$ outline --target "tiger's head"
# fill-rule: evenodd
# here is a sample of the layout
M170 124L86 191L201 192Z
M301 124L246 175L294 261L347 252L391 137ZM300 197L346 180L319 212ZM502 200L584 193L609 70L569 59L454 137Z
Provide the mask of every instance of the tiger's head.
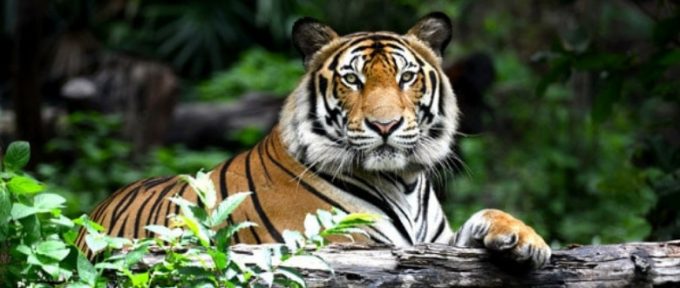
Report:
M415 172L430 168L446 160L451 151L458 123L459 112L454 93L447 78L441 70L441 54L451 38L451 23L448 17L441 13L431 13L420 20L405 34L386 32L362 32L340 36L331 28L313 19L305 18L297 21L293 28L293 41L304 58L306 73L300 84L287 100L282 112L279 125L283 141L291 153L301 162L315 169L332 173L357 170L383 172Z

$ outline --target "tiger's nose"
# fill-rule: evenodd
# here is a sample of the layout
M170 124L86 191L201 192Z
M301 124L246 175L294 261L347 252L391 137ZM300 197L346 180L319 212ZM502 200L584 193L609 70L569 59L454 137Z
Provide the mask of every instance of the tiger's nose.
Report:
M388 136L396 130L400 125L403 121L403 117L400 118L386 121L376 120L370 120L366 119L366 123L367 127L384 137Z

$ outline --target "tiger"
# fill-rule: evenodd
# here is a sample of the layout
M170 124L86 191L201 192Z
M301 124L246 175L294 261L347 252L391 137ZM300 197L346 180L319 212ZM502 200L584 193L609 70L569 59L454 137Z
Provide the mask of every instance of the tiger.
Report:
M450 160L461 114L451 84L442 70L442 54L452 37L452 23L442 12L433 12L423 17L404 34L382 31L353 33L341 36L330 27L315 19L306 16L293 24L292 41L301 54L306 73L284 102L278 122L258 144L215 167L210 173L210 180L215 184L218 202L237 192L248 191L253 192L224 223L255 222L258 226L241 230L233 236L233 243L284 243L282 232L286 229L302 231L305 216L320 209L336 208L347 213L360 212L381 215L380 219L366 230L367 238L358 241L387 244L401 247L424 243L439 243L461 247L479 247L504 255L514 261L541 267L549 261L551 250L541 236L520 220L501 210L487 209L476 212L457 231L453 231L437 197L431 177L433 170ZM134 239L152 236L144 228L148 225L169 225L169 215L180 213L180 208L167 198L176 195L197 202L197 193L178 176L141 179L120 189L96 207L90 214L91 219L101 224L109 235ZM77 240L78 247L86 252L82 231Z

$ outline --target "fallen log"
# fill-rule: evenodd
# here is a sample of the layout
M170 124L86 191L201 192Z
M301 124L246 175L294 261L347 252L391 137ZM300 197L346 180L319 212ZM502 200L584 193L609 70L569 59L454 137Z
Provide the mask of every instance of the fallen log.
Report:
M344 245L332 245L313 253L324 259L335 271L334 277L322 267L302 263L296 266L305 278L309 287L680 287L680 240L666 242L620 244L616 245L584 246L554 251L549 264L538 270L525 269L520 265L510 265L499 256L488 252L483 249L461 248L437 244L428 244L399 248L384 246ZM263 248L256 245L235 245L232 250L242 261L249 262L254 250ZM162 260L163 254L147 255L142 261L143 265L152 265Z

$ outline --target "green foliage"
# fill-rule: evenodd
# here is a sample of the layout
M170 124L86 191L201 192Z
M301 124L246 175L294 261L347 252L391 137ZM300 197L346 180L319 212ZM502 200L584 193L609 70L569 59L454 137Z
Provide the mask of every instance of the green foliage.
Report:
M279 54L274 53L261 49L250 49L245 52L239 57L239 61L236 63L227 71L218 73L210 79L202 83L198 87L199 95L202 100L227 100L236 98L246 92L255 91L270 92L281 96L285 96L293 90L304 73L303 65L299 60L293 59L289 59Z
M228 157L229 153L208 150L199 152L186 149L180 146L174 147L159 148L146 157L134 161L131 144L119 139L117 134L121 127L121 119L116 116L93 113L73 113L68 116L63 134L47 143L48 152L57 155L67 155L68 160L55 163L46 163L38 165L38 174L48 182L52 191L68 199L66 214L74 216L87 211L95 204L102 200L116 189L139 179L152 176L181 174L211 168Z
M74 264L68 259L71 249L63 240L73 226L70 220L60 214L66 200L59 195L48 193L42 193L45 186L21 170L27 163L30 156L30 145L26 142L12 142L2 162L3 166L0 175L0 259L8 259L0 267L1 282L3 286L12 286L23 283L46 279L51 280L57 280L71 277ZM10 260L13 265L8 265Z
M187 287L191 286L214 287L253 287L279 285L290 287L307 287L299 273L288 266L298 263L319 266L332 271L325 262L304 249L307 244L319 249L328 243L326 237L337 235L352 238L351 234L366 234L360 227L373 224L376 216L368 214L346 214L338 211L328 212L319 210L316 216L308 215L305 221L305 236L298 232L286 231L286 243L255 251L256 265L247 264L233 255L229 248L231 239L239 230L255 226L251 221L225 226L231 214L249 196L250 192L233 194L220 203L216 203L217 193L208 173L198 172L195 178L187 175L181 176L198 194L202 206L179 197L168 199L181 207L179 215L170 215L172 227L153 225L145 227L158 237L154 239L127 240L102 234L104 228L83 215L73 220L62 215L66 199L56 194L42 192L45 186L21 171L31 153L27 142L15 142L10 145L0 172L0 259L4 261L0 267L0 282L3 286L40 287L55 285L66 287L107 287L111 285L127 287ZM142 270L137 266L153 245L165 252L164 260ZM98 255L99 261L91 263L74 245L78 229L86 231L84 241L91 252ZM205 261L203 256L209 256L211 261ZM123 248L127 253L120 253Z
M529 13L533 9L550 9L550 2L529 9L529 3L496 3L476 17L497 23L483 27L497 29L495 34L480 34L470 46L492 49L499 80L487 99L494 116L486 119L488 133L462 138L460 145L466 173L449 182L449 197L445 203L455 226L460 224L477 209L491 207L505 209L518 214L554 244L636 241L650 237L660 240L680 236L680 215L669 203L680 198L679 182L675 176L680 168L680 151L667 135L678 118L667 111L677 111L680 88L677 81L678 53L677 45L669 45L678 34L678 27L670 20L652 21L634 7L607 2L594 2L587 4L595 7L586 20L577 18L570 27L547 28L551 25L522 17L508 18L509 14ZM533 53L530 63L522 59L523 45L545 42L545 38L532 38L545 32L559 32L559 38L550 49ZM627 40L625 50L616 45Z
M205 75L209 72L224 68L232 59L232 54L237 52L251 42L252 37L241 28L244 24L248 25L252 18L252 12L248 10L245 4L238 1L225 3L220 1L204 1L189 3L169 3L163 1L128 2L129 7L125 11L126 17L109 22L99 27L108 45L116 49L131 51L147 55L155 55L171 65L185 75L193 77Z
M285 245L275 245L255 252L256 266L249 266L240 261L238 257L232 257L228 247L232 237L239 230L255 226L253 222L244 222L228 226L223 225L235 209L248 197L250 193L235 193L219 204L215 203L216 192L208 173L198 172L196 177L182 176L199 195L203 208L182 198L170 198L174 203L180 206L181 214L173 217L173 229L154 225L146 227L158 236L164 246L169 247L165 261L148 272L150 276L148 285L155 286L175 285L179 286L202 283L213 286L248 286L264 284L270 286L275 283L283 286L306 287L302 277L294 270L287 267L295 263L319 264L330 269L321 259L308 253L305 245L312 245L318 249L326 245L326 238L332 235L341 235L351 238L351 233L366 234L359 227L373 224L376 216L368 214L345 214L335 210L331 212L319 210L316 215L309 214L305 220L305 236L295 231L284 231ZM212 263L196 268L196 261L200 255L210 255ZM183 247L190 247L181 253L177 252Z

